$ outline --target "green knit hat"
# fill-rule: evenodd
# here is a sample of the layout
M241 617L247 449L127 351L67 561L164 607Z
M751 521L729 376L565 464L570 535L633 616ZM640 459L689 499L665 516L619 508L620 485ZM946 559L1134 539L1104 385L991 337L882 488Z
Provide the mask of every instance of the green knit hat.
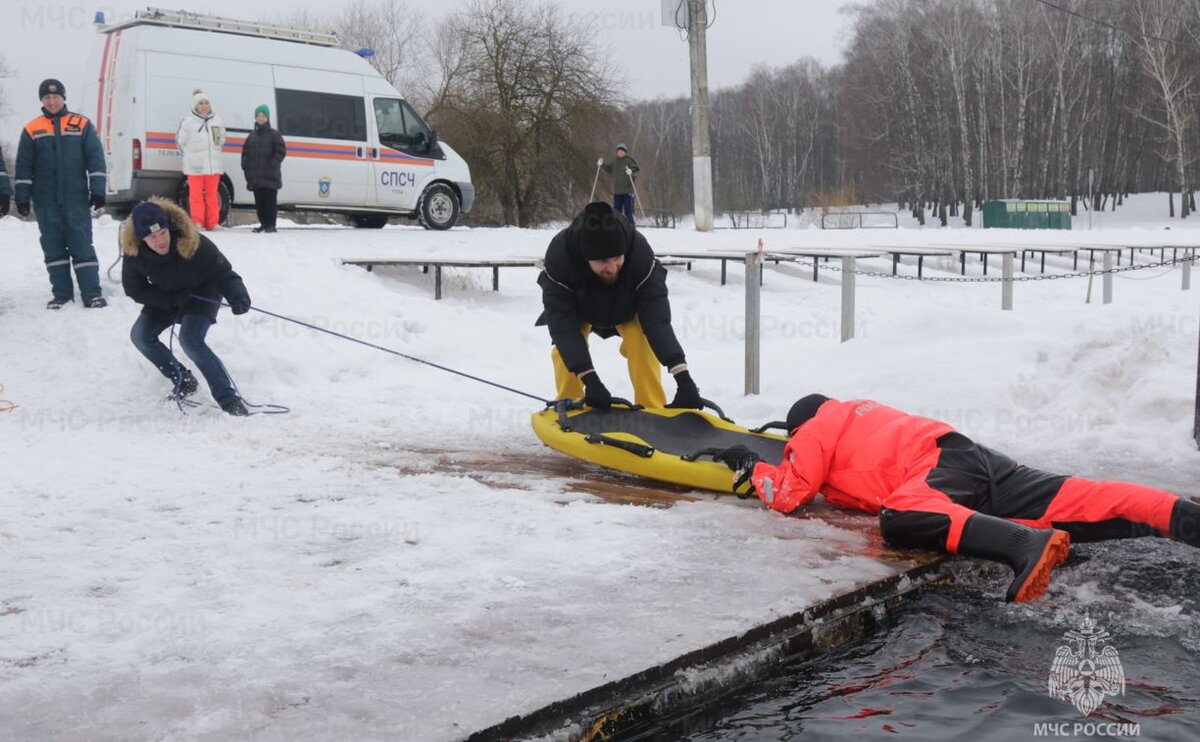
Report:
M254 110L255 117L260 113L270 119L270 110L268 105L264 104L259 104Z

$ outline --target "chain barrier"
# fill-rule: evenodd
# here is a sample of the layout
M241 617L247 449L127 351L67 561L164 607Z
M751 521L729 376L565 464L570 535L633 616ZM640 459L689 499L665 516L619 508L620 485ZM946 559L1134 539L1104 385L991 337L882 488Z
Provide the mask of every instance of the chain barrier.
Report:
M985 283L1047 281L1125 273L1135 271L1158 268L1191 262L1200 262L1200 256L1193 255L1185 257L1159 261L1155 263L1117 267L1107 270L1098 270L1056 274L1040 274L1029 276L1015 276L1011 278L983 276L976 277L954 276L931 276L920 277L912 275L902 275L857 269L851 271L856 275L879 278L927 282L966 283ZM810 262L806 260L796 260L795 263L833 272L844 272L841 266Z

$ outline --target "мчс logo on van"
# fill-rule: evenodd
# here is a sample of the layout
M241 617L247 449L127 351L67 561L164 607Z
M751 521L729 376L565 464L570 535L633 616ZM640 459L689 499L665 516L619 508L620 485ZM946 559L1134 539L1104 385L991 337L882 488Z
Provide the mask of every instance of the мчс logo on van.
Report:
M318 194L320 198L327 198L330 196L332 181L331 177L326 176L319 178L318 185Z

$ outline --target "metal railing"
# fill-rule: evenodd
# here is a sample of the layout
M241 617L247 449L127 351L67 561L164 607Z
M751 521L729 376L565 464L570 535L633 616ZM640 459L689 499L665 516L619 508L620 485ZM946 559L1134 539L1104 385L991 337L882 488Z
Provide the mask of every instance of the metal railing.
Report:
M787 212L780 210L773 211L739 211L719 212L714 222L714 229L782 229L787 227ZM724 219L728 219L728 224L721 223Z
M898 228L898 216L893 212L836 212L821 214L821 229L865 229ZM869 221L863 217L870 217Z

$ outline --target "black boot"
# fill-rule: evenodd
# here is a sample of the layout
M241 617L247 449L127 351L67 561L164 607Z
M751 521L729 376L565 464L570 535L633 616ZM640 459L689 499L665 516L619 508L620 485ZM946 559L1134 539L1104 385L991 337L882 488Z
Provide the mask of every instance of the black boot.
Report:
M180 397L187 397L197 392L198 388L198 381L188 368L179 367L179 377L176 382L176 391Z
M1173 540L1179 541L1195 547L1200 547L1200 505L1190 500L1180 497L1174 505L1170 522L1169 537Z
M249 416L249 412L240 398L235 398L220 405L223 411L232 416Z
M1007 592L1007 602L1027 602L1041 597L1046 591L1052 570L1069 556L1070 538L1066 532L1054 529L1037 529L993 516L976 514L969 517L964 525L958 548L959 555L988 559L1009 565L1014 571L1015 577Z

